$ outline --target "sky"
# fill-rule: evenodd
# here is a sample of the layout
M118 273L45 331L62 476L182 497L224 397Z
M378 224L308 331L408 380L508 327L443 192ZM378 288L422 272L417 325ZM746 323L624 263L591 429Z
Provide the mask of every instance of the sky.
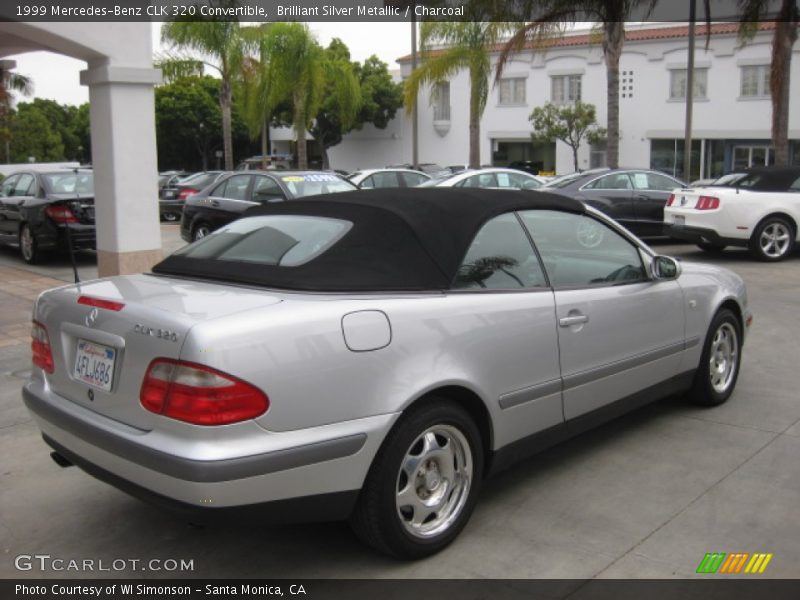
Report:
M410 52L411 38L409 23L372 22L368 24L362 23L309 23L309 27L323 46L327 46L332 38L339 37L350 48L352 60L362 61L374 54L389 65L389 69L397 69L396 59ZM34 97L51 99L63 104L81 104L88 101L88 88L79 84L79 72L87 67L84 62L60 55L47 52L34 52L8 57L17 62L17 72L32 78L34 85ZM160 43L160 23L153 23L153 42L155 53L163 50ZM25 97L18 97L18 101L26 101Z

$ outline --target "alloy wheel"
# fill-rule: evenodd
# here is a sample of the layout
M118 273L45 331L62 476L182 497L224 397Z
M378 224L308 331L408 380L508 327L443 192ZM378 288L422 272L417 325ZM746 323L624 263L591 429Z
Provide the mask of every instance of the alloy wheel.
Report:
M739 345L736 331L730 323L725 322L715 331L711 344L709 358L709 375L711 385L714 391L720 394L727 392L735 377L737 366Z

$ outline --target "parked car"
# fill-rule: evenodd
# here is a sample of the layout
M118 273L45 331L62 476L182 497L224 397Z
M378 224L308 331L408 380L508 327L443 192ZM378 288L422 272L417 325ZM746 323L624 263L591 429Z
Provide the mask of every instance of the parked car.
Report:
M346 179L361 189L380 188L410 187L414 187L431 179L431 176L419 171L407 169L368 169L353 172Z
M643 237L656 237L664 235L664 207L673 189L686 185L679 180L660 172L644 169L610 169L604 168L569 174L555 179L547 183L544 189L579 200L603 212L627 228L636 235Z
M73 249L94 249L96 245L94 201L93 171L84 169L67 169L42 172L21 171L10 175L0 184L0 243L18 244L23 259L30 264L39 262L46 252L53 250L67 251L70 241Z
M170 171L159 172L158 182L159 198L162 189L173 186L189 174L184 171L179 171L174 170Z
M607 217L576 201L551 194L477 189L381 189L266 205L169 256L148 274L115 277L44 292L34 306L33 368L22 395L60 465L72 464L139 497L180 510L194 520L243 510L249 521L348 518L357 534L372 547L406 559L427 556L449 544L466 525L486 477L524 456L645 403L682 391L704 406L724 403L734 391L750 316L743 280L727 269L679 262L657 254Z
M185 200L190 196L197 193L217 181L229 172L223 171L201 171L181 179L161 189L159 193L159 207L161 218L166 221L177 221L181 216Z
M798 239L800 218L800 167L755 167L747 170L745 175L726 186L711 186L676 190L670 197L664 212L665 227L670 236L695 243L702 249L711 252L718 252L729 246L747 247L755 258L765 261L781 261L791 254Z
M409 163L403 163L405 164L387 165L386 169L402 169L417 170L427 174L434 178L450 174L451 172L449 168L440 165L436 163L420 163L415 167Z
M181 221L181 237L188 242L197 240L207 235L212 231L238 218L249 208L263 204L278 202L316 195L356 190L356 186L334 173L317 171L247 171L233 173L201 192L190 196L184 204Z
M539 177L518 170L492 167L475 170L466 170L456 174L432 179L422 184L421 187L452 187L512 189L535 190L542 187L544 183Z

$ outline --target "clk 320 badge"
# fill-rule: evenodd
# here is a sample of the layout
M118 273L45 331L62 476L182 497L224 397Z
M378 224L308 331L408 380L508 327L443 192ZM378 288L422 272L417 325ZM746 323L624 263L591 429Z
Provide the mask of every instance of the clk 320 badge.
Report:
M178 335L176 332L164 329L152 328L142 324L134 324L134 332L144 335L146 335L169 341L176 342L178 341Z

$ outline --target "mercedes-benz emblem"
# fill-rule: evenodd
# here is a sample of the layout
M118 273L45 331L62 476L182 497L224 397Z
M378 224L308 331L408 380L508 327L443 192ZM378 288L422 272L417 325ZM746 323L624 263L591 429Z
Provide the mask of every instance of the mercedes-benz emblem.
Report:
M86 315L85 322L86 326L90 327L94 326L97 319L99 313L97 308L92 308L90 312Z

